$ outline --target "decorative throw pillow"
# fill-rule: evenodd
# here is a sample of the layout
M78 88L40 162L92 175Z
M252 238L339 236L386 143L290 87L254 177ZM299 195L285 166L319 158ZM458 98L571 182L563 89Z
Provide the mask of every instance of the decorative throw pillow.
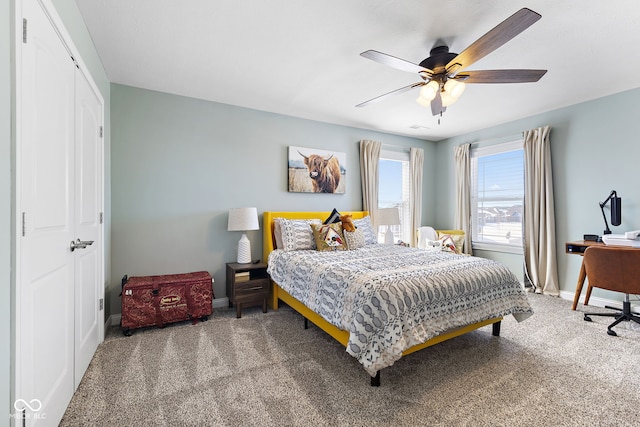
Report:
M319 224L322 222L318 219L302 220L294 220L282 218L277 218L280 222L283 247L282 249L286 251L305 250L316 249L313 233L310 226L312 224Z
M334 208L332 212L329 216L323 223L323 224L327 224L336 223L340 221L340 218L341 214Z
M447 252L457 253L456 247L455 243L450 235L445 235L441 236L438 242L440 243L441 250Z
M329 224L311 224L316 245L318 251L326 251L345 250L346 246L340 223L333 223Z
M453 252L458 254L462 253L464 242L464 235L449 234L443 233L438 232L439 241L441 242L442 248L443 250Z
M375 231L371 222L370 216L367 216L361 219L357 219L353 220L353 222L357 229L361 231L364 235L365 245L376 244L378 243L376 230Z
M365 237L363 232L359 229L355 229L353 232L347 231L343 229L343 235L344 235L347 247L348 250L352 250L366 246L365 245Z

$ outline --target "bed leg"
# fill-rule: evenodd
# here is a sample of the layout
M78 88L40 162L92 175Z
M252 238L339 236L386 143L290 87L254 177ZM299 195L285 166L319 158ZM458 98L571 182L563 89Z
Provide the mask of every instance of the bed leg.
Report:
M304 328L305 330L308 329L308 320L305 316L304 321Z
M380 385L380 371L377 371L375 376L373 377L371 377L371 381L370 385L374 387L379 387Z
M497 321L499 322L493 323L492 327L493 327L492 335L495 336L500 336L500 333L501 321Z

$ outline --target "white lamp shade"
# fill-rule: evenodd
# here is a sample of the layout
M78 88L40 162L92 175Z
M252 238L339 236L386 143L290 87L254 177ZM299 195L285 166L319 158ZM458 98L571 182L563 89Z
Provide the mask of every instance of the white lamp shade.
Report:
M457 100L457 98L455 98L445 91L444 90L441 94L442 106L447 107L453 105Z
M435 80L431 80L429 83L423 86L422 87L420 91L420 98L422 98L427 101L430 101L434 99L436 95L439 90L439 84Z
M376 218L378 225L399 225L400 221L399 212L397 208L384 208L378 210Z
M453 98L459 98L464 91L466 86L464 82L451 79L449 79L444 86L445 91L449 93Z
M228 225L228 231L239 231L258 230L259 228L257 208L253 207L247 208L233 208L229 210Z

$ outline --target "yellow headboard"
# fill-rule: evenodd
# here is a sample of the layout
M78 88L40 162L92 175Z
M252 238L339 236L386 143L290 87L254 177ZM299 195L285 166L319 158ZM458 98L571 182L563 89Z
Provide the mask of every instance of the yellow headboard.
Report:
M323 221L330 216L331 212L279 212L265 211L263 214L263 258L264 262L267 262L270 252L275 249L275 238L273 233L274 227L274 218L301 219L319 219ZM345 211L340 214L351 214L353 219L360 219L368 215L368 211Z

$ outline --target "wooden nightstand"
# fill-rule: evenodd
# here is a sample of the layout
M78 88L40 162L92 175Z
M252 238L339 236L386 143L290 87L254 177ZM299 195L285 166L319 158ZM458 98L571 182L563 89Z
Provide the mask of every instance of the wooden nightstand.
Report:
M237 319L241 317L241 311L242 307L262 304L263 312L267 313L267 300L270 289L270 279L267 273L267 263L248 264L226 263L226 288L230 309L235 303Z

